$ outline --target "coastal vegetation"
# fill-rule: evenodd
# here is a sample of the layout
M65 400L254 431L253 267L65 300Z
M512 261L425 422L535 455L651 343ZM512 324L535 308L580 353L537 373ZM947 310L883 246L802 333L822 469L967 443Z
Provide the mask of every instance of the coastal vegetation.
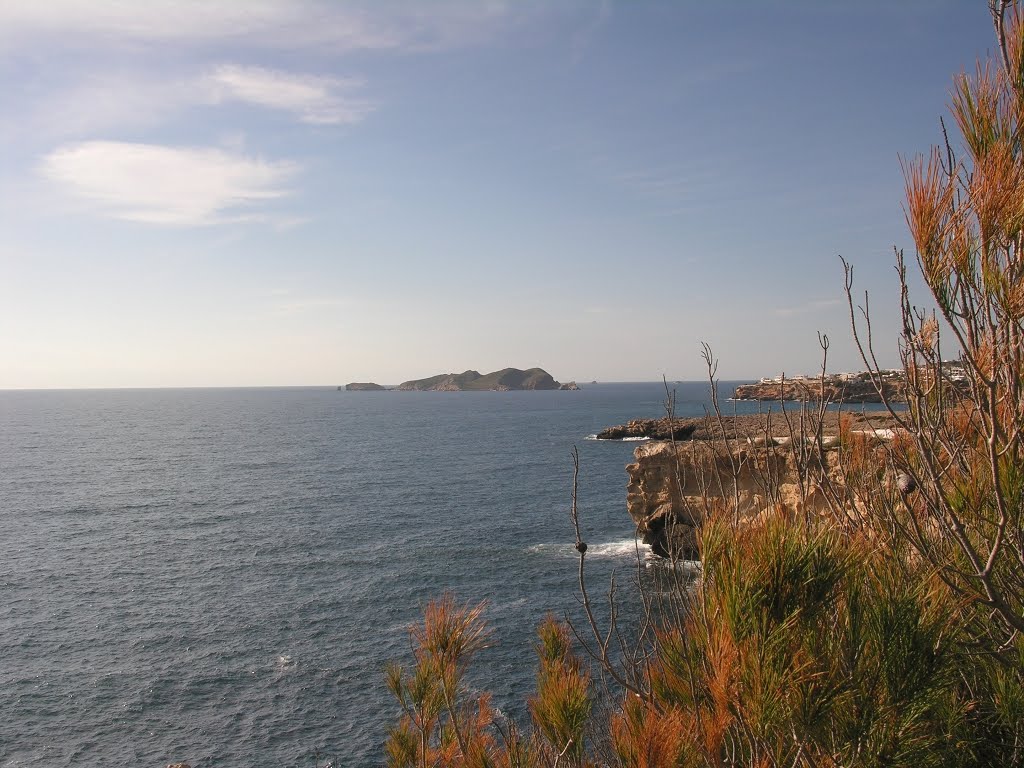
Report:
M431 603L413 635L413 665L388 668L387 681L402 710L386 744L391 766L809 766L979 766L1024 764L1024 207L1024 17L1016 3L991 0L997 44L993 58L954 80L951 111L962 142L943 136L943 146L904 162L907 220L915 245L916 260L936 309L922 311L911 302L902 252L897 252L903 322L900 346L907 409L888 409L886 438L854 428L845 417L826 435L827 392L780 411L742 439L717 409L705 420L709 439L679 445L668 435L666 482L679 485L664 526L678 525L677 511L692 521L684 547L665 546L660 566L637 570L641 616L635 626L624 627L613 602L603 619L588 588L582 524L574 501L571 517L578 554L582 616L570 623L549 619L538 631L537 691L529 703L530 723L518 726L497 714L490 697L467 686L467 666L489 641L481 606L461 606L451 595ZM853 298L853 269L846 266L846 289L853 331L868 372L866 381L887 406L886 373L878 364L867 304ZM956 379L944 361L945 338L960 362ZM717 362L704 348L713 394ZM774 439L781 422L789 438Z

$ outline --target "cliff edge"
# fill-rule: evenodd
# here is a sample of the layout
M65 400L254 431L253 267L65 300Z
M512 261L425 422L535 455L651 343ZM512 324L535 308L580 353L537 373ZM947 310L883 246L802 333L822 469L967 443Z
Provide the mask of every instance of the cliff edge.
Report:
M799 475L792 452L782 447L709 444L705 441L678 443L657 441L638 446L634 452L635 462L628 465L627 508L641 538L659 556L691 560L698 559L698 531L704 520L712 513L735 507L739 521L752 520L780 507L787 512L816 515L827 511L827 500L820 488L812 482L803 497L799 488ZM769 498L765 485L766 476L777 480L777 498ZM827 462L833 465L838 456L834 450L825 453ZM737 469L734 496L733 477L734 465Z
M820 379L806 378L795 378L782 380L768 380L757 383L737 386L732 397L737 400L804 401L817 401L823 398L828 402L847 403L878 403L883 402L874 384L869 380L857 378L844 379L827 377L823 383ZM904 380L894 379L881 381L882 391L889 402L904 402L906 397Z
M664 420L638 420L636 432L678 429L684 425L690 437L671 440L652 439L634 449L634 462L628 465L627 509L642 540L659 556L686 559L698 559L698 529L710 514L730 509L740 522L755 520L774 512L813 516L829 513L838 498L845 498L837 436L845 431L869 442L891 439L899 426L889 415L880 413L827 412L821 424L820 446L807 449L820 452L821 460L804 464L803 471L797 466L793 424L798 430L800 421L783 419L778 413L727 417L720 420L679 419L673 424Z
M823 376L767 377L756 383L737 386L734 392L734 400L785 400L818 401L823 397L830 402L845 403L882 403L882 394L888 402L905 402L907 390L907 372L902 369L888 369L869 372L827 374ZM946 360L939 365L939 375L956 390L967 391L969 378L962 362L958 360Z

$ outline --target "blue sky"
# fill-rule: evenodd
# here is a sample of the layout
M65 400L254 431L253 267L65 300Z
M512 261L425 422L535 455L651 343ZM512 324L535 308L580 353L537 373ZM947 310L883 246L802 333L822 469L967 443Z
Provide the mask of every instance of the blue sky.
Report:
M857 370L842 293L840 253L855 264L858 291L869 291L883 364L896 364L897 298L892 245L912 250L901 207L900 160L936 143L952 76L988 53L993 39L985 0L709 2L489 1L147 0L5 0L0 7L0 388L344 384L349 381L392 383L445 371L541 366L561 380L701 379L700 341L714 346L724 379L813 371L819 366L818 330L832 338L830 369Z

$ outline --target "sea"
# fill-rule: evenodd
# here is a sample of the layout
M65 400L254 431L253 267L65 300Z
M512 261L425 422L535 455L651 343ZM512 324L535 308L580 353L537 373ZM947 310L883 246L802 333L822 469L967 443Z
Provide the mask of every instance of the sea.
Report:
M400 713L384 684L385 664L412 660L409 631L430 601L448 592L465 604L483 603L493 642L474 659L471 688L490 691L502 716L527 723L526 701L535 684L535 627L550 613L583 625L572 522L573 449L579 450L578 502L591 595L603 605L614 575L627 608L648 559L625 509L627 472L636 443L592 440L599 429L635 418L665 415L666 384L583 384L581 391L495 392L344 392L334 387L282 388L0 391L0 766L159 768L178 761L197 767L382 766L384 739ZM709 383L668 383L679 415L701 415L710 404ZM750 413L757 405L727 403L725 407ZM723 400L738 381L719 384Z

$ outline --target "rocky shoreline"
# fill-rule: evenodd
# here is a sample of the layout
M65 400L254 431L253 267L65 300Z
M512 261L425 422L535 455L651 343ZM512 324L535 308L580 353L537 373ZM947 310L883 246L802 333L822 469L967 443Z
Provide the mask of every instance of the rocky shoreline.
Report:
M843 403L882 403L882 398L874 383L865 379L845 379L827 378L823 381L819 379L798 378L775 381L764 381L757 383L737 386L732 399L743 401L748 400L785 401L819 401L823 399L828 402ZM880 380L881 391L888 402L906 402L906 389L904 380L892 378Z
M801 413L795 409L785 412L743 415L723 415L720 420L716 417L638 419L604 429L595 436L599 440L632 440L647 439L657 441L705 441L719 439L734 440L769 436L780 439L790 437L801 430ZM839 432L841 414L848 420L850 430L859 431L892 429L895 421L886 412L840 411L830 410L825 412L821 423L823 434L835 435Z
M836 403L857 403L906 402L907 392L907 373L901 369L888 369L871 372L840 373L810 376L805 375L793 377L779 376L762 378L756 383L741 385L735 388L733 399L738 400L779 401L806 401L815 402L823 400ZM938 367L940 376L953 387L959 389L966 388L968 378L963 365L959 360L942 361Z
M817 514L826 508L826 500L814 486L801 495L799 471L792 451L783 447L810 429L806 415L797 411L786 414L774 413L692 419L640 419L602 431L601 435L621 435L599 439L650 439L634 450L634 462L627 466L627 510L636 527L637 534L658 556L691 560L699 558L697 543L700 525L711 510L727 506L726 493L741 519L753 519L778 506L796 513ZM838 461L839 434L845 430L875 439L888 439L898 425L888 413L826 411L820 425L821 445L828 468ZM765 489L765 477L773 477L779 488L771 500ZM733 473L739 467L734 494ZM714 478L729 478L723 485Z

